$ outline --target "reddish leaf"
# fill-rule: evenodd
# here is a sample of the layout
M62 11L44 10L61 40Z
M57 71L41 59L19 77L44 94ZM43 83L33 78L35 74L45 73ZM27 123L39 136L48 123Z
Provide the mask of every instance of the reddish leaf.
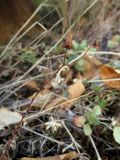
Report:
M104 65L100 67L100 77L104 80L109 79L113 79L120 78L120 74L116 72L113 68L105 65ZM112 81L108 81L104 82L107 86L113 88L120 89L120 80L110 80Z
M72 32L69 32L67 35L66 39L65 40L65 44L63 46L64 48L71 49L72 47L72 39L73 37Z
M74 125L78 127L82 127L84 124L86 120L85 117L81 116L75 116L74 118L73 116L73 121Z

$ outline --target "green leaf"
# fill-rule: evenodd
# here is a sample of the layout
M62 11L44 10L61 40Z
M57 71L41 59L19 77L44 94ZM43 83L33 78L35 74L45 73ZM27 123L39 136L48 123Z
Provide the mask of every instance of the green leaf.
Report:
M23 62L29 62L33 64L34 64L37 60L35 53L31 51L23 51L21 55L20 54L19 59Z
M118 47L119 46L119 42L114 41L110 40L108 42L108 46L110 49L114 49Z
M87 112L86 115L86 117L90 125L99 125L100 123L101 122L97 119L97 115L95 115L94 111L90 111L92 112Z
M115 127L113 130L113 136L115 140L119 145L120 143L120 127Z
M97 95L96 98L98 105L102 108L100 109L105 109L106 105L106 100L102 99L100 99Z
M94 114L97 116L99 116L100 115L102 111L100 106L98 105L94 107L93 110Z
M120 35L117 35L113 36L114 41L116 41L120 43Z
M84 59L82 59L78 60L78 61L74 66L77 71L84 71L85 69L85 64L84 66L85 62Z
M96 85L94 85L92 86L93 90L94 90L99 93L101 89L101 87Z
M64 52L64 48L58 45L58 47L57 45L53 51L57 54L61 54L60 53Z
M78 54L70 54L67 58L67 63L69 63L70 62L78 56Z
M86 136L90 136L92 132L92 130L89 124L85 124L84 126L83 124L83 130Z
M77 43L77 42L73 40L72 44L73 42L73 47L75 51L79 50L79 43Z
M97 49L92 47L92 49L91 47L89 51L92 52L96 52L97 50Z
M86 40L84 40L80 43L80 47L78 47L82 50L86 49L87 45L88 45Z

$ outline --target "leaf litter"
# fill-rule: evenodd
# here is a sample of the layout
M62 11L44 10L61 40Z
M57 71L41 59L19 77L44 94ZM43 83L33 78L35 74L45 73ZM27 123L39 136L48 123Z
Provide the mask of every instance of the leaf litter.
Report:
M9 110L6 108L1 108L0 111L0 130L4 129L4 128L9 126L10 125L18 123L21 121L22 117L18 112L13 112Z
M54 67L58 72L48 81L50 77L48 76L41 79L33 80L29 82L16 94L9 100L16 99L27 99L30 103L19 106L13 107L12 111L4 107L0 109L0 131L6 127L10 127L14 131L17 125L20 121L23 115L25 114L22 124L18 133L12 140L15 144L16 148L11 144L10 149L15 153L12 155L13 159L18 158L22 160L41 159L39 160L58 159L63 160L74 159L80 156L79 151L82 158L91 158L93 154L93 149L89 140L88 137L92 136L97 144L98 142L98 148L101 156L109 157L109 152L106 151L112 146L114 150L120 143L119 134L120 128L120 123L117 123L113 128L112 123L112 117L116 117L116 121L120 121L120 102L119 98L120 94L119 90L120 88L120 73L117 72L115 68L107 64L105 64L99 59L101 55L97 58L88 52L73 63L66 64L59 70L62 61L64 57L58 60L50 61ZM71 56L71 52L73 52L73 45L76 45L76 48L87 46L87 43L84 39L80 46L76 42L72 40L72 33L69 34L63 47L67 48L66 59L67 62L70 58L72 62ZM1 137L8 140L12 133L7 132ZM109 41L110 48L114 48L116 45ZM120 37L113 37L112 41L116 41ZM62 125L62 121L66 123L67 129ZM5 141L1 139L0 143L5 145ZM25 112L31 103L29 112ZM38 137L37 133L43 134L44 138L39 135ZM83 147L80 150L77 144L79 144ZM44 157L42 158L27 158L29 157ZM103 148L99 148L99 144L103 146ZM72 56L77 59L78 55ZM64 144L60 144L59 142L65 142ZM26 91L27 95L23 96ZM47 84L43 83L47 80ZM67 153L63 153L66 149ZM50 138L48 140L45 136ZM93 79L94 83L91 83ZM29 126L29 132L27 129ZM89 155L85 154L89 152ZM24 125L24 130L22 127ZM98 51L94 51L93 53Z
M64 127L58 122L64 120L64 118L70 123L75 126L83 129L85 136L90 136L94 130L92 132L92 125L96 124L100 117L104 119L103 113L107 111L100 112L99 104L96 100L96 93L100 97L102 97L102 93L101 88L105 91L104 89L106 85L108 92L112 88L116 89L120 89L120 80L114 81L114 78L120 78L120 75L113 68L103 64L102 62L98 60L94 57L92 57L87 54L81 58L85 61L84 62L81 67L85 70L78 70L74 68L74 63L70 67L66 65L67 70L65 69L61 70L58 75L58 73L48 82L50 87L43 87L44 89L39 92L39 93L33 90L39 90L40 88L36 81L32 80L24 86L31 89L34 91L32 95L26 98L33 103L31 105L30 113L25 116L24 120L24 124L30 126L34 124L34 130L38 131L42 129L47 134L51 137L53 135L54 139L55 138L54 134L58 134L59 138L58 130L63 130ZM97 92L99 93L92 92L95 96L91 101L94 105L98 105L98 109L93 106L93 112L100 113L100 115L96 114L95 119L93 119L93 113L88 111L90 108L86 108L87 104L83 105L81 109L85 111L81 112L81 111L76 112L77 106L78 104L78 109L81 102L81 105L83 100L86 103L88 103L90 99L86 96L89 91L88 85L85 82L97 77L103 80L110 79L110 81L103 81L102 88L98 85L99 90ZM4 127L14 125L20 121L22 117L21 113L22 114L26 112L28 105L23 105L23 108L19 108L13 112L3 107L0 111L0 129L4 129ZM113 135L117 143L119 143L119 137L115 127ZM18 148L26 144L26 140L18 139L19 143L17 144ZM43 158L38 159L54 159L58 158L62 160L64 153L63 155ZM67 158L69 159L76 158L72 155L76 154L71 152L66 154ZM49 116L56 117L55 121L49 122ZM91 113L91 117L87 118L85 113ZM73 111L73 115L69 117L69 111ZM52 126L50 128L49 126L45 127L50 122ZM24 153L28 151L25 149L20 151ZM55 128L55 125L60 125L60 127ZM82 59L78 59L75 65ZM21 158L24 159L33 159L31 158ZM73 105L76 107L72 110ZM23 139L27 139L26 138L25 134ZM40 122L36 119L40 118ZM107 103L110 103L108 98ZM50 129L54 127L55 130ZM76 134L72 134L76 137ZM62 136L65 137L64 133ZM37 138L35 141L38 142ZM20 137L22 136L20 132ZM68 140L68 144L69 142L71 140ZM30 156L32 156L36 153L32 153L34 154ZM77 158L77 152L76 155ZM82 97L83 94L83 99ZM85 100L84 98L85 95Z

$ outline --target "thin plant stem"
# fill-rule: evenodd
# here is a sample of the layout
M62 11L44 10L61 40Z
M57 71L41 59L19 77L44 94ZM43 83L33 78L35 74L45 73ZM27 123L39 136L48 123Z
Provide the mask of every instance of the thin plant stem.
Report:
M97 158L98 160L102 160L96 146L94 142L92 137L90 135L89 137L91 142L96 153Z
M19 80L23 79L26 75L30 73L36 66L40 64L49 53L52 53L50 52L54 50L52 49L56 49L55 48L65 37L76 24L84 14L85 14L99 1L97 0L96 0L90 5L89 6L80 16L79 15L75 21L68 29L61 37L55 44L56 45L54 45L47 51L45 53L31 68L24 74L19 78Z
M30 129L30 128L23 126L21 126L21 128L35 134L41 137L56 143L60 145L65 145L65 143L63 142L61 142L52 138L45 135L39 133Z
M81 150L82 147L77 143L75 139L72 135L67 127L64 122L64 121L61 122L63 126L69 135L77 150L80 156L80 152L78 148L78 146Z

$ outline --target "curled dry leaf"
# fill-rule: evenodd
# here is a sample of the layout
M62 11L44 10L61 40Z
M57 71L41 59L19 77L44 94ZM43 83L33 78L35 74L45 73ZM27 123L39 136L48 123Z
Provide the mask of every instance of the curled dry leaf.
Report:
M46 90L41 91L43 92L38 93L36 92L31 96L29 98L31 101L33 98L33 101L31 105L32 106L38 107L41 108L44 103L46 99L47 99L51 96L50 92L51 94L50 90L44 89Z
M68 89L69 95L69 99L72 99L80 96L85 90L85 88L82 82L80 81L76 81L74 84L70 85Z
M100 67L99 72L100 77L104 80L109 79L113 79L120 78L120 73L118 73L111 67L104 65ZM110 81L106 81L104 82L106 86L113 88L120 89L120 80L112 80Z
M40 90L39 89L39 88L36 82L32 80L30 81L25 85L28 87L32 89Z
M84 124L86 120L85 117L81 116L75 116L74 118L73 116L73 121L74 125L78 127L82 127Z
M99 60L92 56L86 55L84 55L84 58L83 56L81 60L83 60L83 64L79 67L82 67L82 74L83 74L82 78L87 79L92 78L94 78L92 77L96 75L97 71L102 64L103 63L99 61Z
M62 97L58 98L54 97L51 101L51 102L46 105L45 109L49 109L56 108L56 107L61 105L62 102L63 104L65 100L66 99Z
M73 71L71 70L69 70L65 77L65 79L64 83L66 83L66 84L72 80L73 75Z
M67 98L60 96L62 97L57 97L53 95L51 96L50 92L49 90L45 90L41 93L39 93L33 101L32 105L30 106L40 107L40 109L48 98L49 98L49 100L47 104L45 105L44 109L50 109L55 108L60 106L62 108L69 108L74 104L77 99L78 98L84 93L85 89L85 88L81 81L76 81L76 82L68 87L68 92L69 96ZM35 95L36 93L33 95L31 95L33 96L29 98L32 99Z
M10 124L15 124L21 121L22 117L19 113L15 112L13 112L5 108L1 108L0 111L0 130L7 126L12 125Z
M30 97L29 98L31 101L33 98L33 101L31 105L31 106L38 107L44 109L50 109L61 106L63 108L69 108L74 104L78 97L84 93L85 89L84 84L83 86L82 82L77 80L76 82L69 86L68 87L68 97L66 98L61 95L62 96L58 97L54 96L50 90L46 89L44 89L44 90L40 92L42 93L37 94L37 92L35 93ZM48 98L49 100L48 102L47 100ZM69 73L72 74L72 72ZM72 76L71 74L70 78ZM42 108L43 106L45 107L43 108ZM47 103L45 102L47 101ZM45 106L43 105L45 104Z
M53 156L49 157L41 158L21 158L21 160L72 160L80 156L79 155L79 154L75 152L71 152L69 153L68 153L60 155Z
M65 103L62 107L66 108L70 108L75 102L77 99L78 98L85 92L85 88L81 81L76 81L75 83L69 86L68 91L69 95L66 105Z

